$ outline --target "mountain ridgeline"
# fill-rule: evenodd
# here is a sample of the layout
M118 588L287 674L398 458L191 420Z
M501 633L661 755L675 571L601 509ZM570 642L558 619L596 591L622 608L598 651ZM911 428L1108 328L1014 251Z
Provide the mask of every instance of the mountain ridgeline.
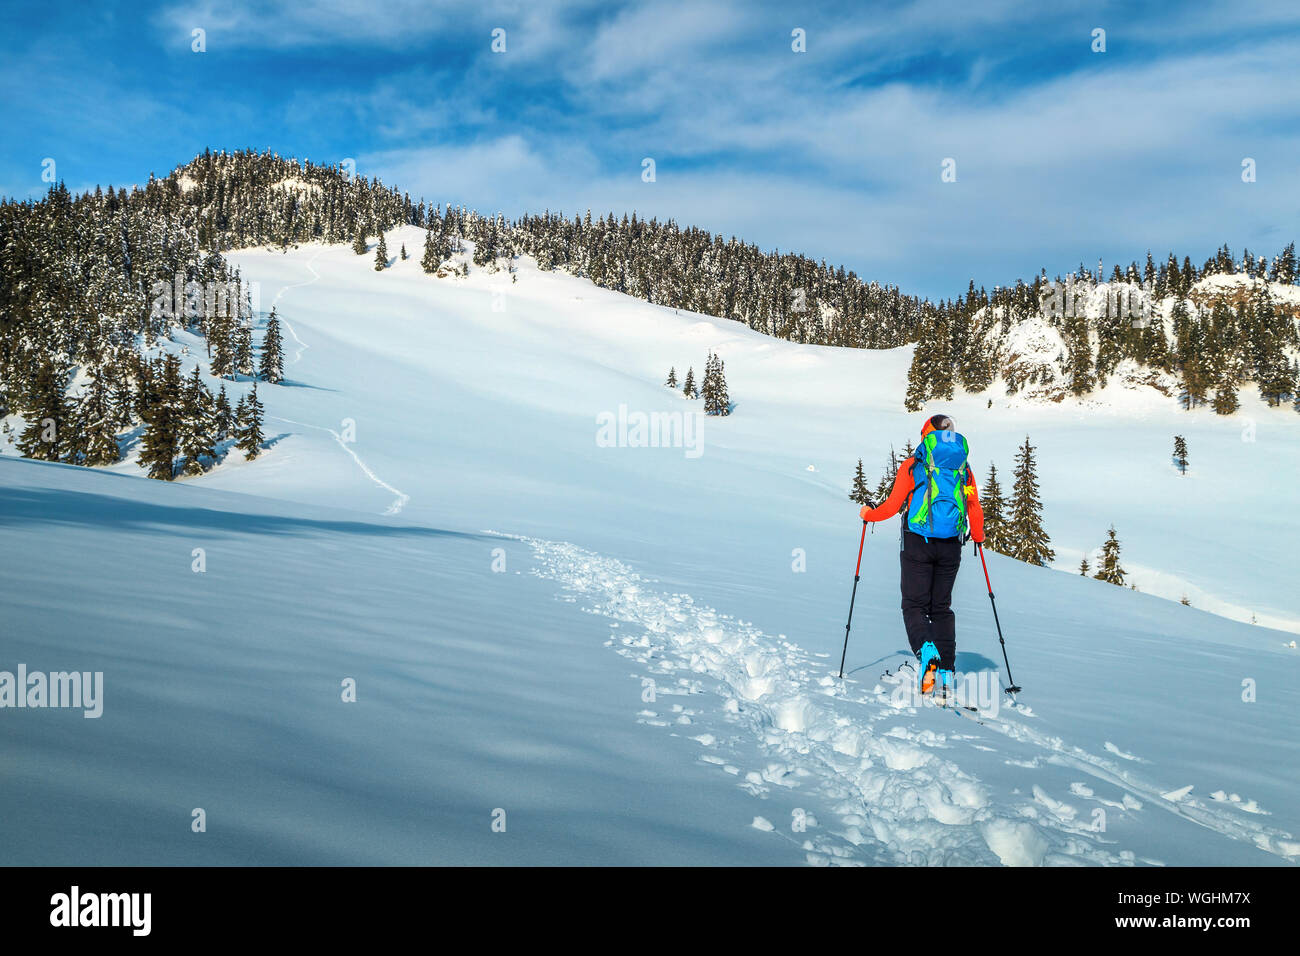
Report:
M167 176L129 190L112 186L73 196L60 182L41 201L0 201L0 416L22 455L77 464L111 464L137 439L152 477L200 473L219 458L224 440L256 454L256 399L249 397L245 421L195 375L186 377L159 345L183 330L201 338L209 374L233 383L280 382L279 327L256 308L251 291L221 253L247 247L326 242L367 250L367 240L401 224L426 229L423 270L442 277L456 273L443 265L471 241L474 267L495 270L519 255L648 302L732 319L764 334L800 343L878 349L917 344L902 403L911 410L961 390L981 394L1000 381L1006 393L1050 402L1089 395L1108 384L1154 387L1193 408L1205 404L1226 415L1238 409L1241 389L1253 385L1268 404L1295 403L1300 367L1300 300L1294 242L1270 259L1224 247L1198 267L1187 257L1113 267L1110 277L1082 266L1063 279L1040 276L989 291L973 284L956 300L930 301L796 254L773 252L668 220L540 214L509 221L460 207L432 205L338 166L325 166L249 151L205 153ZM375 268L386 268L387 255L379 249Z

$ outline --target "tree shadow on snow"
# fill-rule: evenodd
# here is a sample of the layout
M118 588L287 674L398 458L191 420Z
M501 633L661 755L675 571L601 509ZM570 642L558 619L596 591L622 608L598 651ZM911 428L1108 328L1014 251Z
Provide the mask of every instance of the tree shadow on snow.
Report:
M0 490L0 528L24 525L88 527L165 534L177 531L223 531L235 534L300 535L330 534L339 532L375 536L450 538L465 540L486 540L488 536L420 526L390 524L378 519L373 522L330 519L314 519L286 515L242 513L182 505L178 506L139 501L110 495L57 489L18 487Z
M276 383L274 387L279 388L298 388L331 392L337 392L337 389L316 385L306 383L301 381L287 379L283 379Z

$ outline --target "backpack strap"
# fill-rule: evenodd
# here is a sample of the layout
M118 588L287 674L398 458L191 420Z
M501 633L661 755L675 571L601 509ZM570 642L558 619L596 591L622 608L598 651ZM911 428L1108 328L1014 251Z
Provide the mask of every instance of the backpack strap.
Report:
M938 470L934 465L932 452L935 432L931 432L923 441L922 446L918 449L918 453L924 450L924 458L919 460L926 470L926 477L923 483L926 487L925 496L915 518L919 521L928 521L932 530L933 526L933 516L931 512L931 505L938 495L939 489L935 476ZM918 483L917 488L923 486Z
M910 505L912 498L916 492L925 486L925 480L915 484L904 500L899 512L900 520L900 551L904 550L905 540L905 534L908 529L909 521ZM915 469L915 464L920 462L916 455L917 449L910 457L913 463L908 469Z

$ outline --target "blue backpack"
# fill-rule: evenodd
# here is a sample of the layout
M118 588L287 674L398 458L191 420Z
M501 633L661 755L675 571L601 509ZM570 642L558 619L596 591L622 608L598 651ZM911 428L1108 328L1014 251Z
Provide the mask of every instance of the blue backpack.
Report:
M968 482L968 444L964 436L954 432L937 430L928 433L914 452L912 470L914 485L907 509L905 528L927 539L960 537L969 532L966 497L966 486Z

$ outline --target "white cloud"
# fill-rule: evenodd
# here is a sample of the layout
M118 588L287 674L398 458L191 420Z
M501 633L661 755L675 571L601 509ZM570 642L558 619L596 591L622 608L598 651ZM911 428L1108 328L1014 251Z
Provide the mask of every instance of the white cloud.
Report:
M762 13L741 3L687 4L659 1L601 13L593 24L544 4L383 8L356 14L339 3L271 4L266 15L235 14L224 24L246 43L304 45L344 40L396 44L513 11L510 60L479 53L459 76L407 65L354 92L299 91L291 111L319 126L346 115L374 137L360 159L390 182L435 201L466 201L485 211L640 211L851 264L868 276L957 294L972 273L988 284L1075 265L1080 258L1140 256L1146 249L1204 255L1220 243L1280 244L1300 205L1300 186L1289 171L1299 142L1292 123L1300 77L1294 40L1229 41L1224 28L1286 25L1300 15L1288 7L1240 12L1231 4L1185 12L1167 24L1156 10L1136 16L1117 7L1078 3L1024 20L1016 3L950 5L924 0L871 12ZM1195 51L1138 58L1117 53L1081 58L1079 69L1050 77L1005 77L1015 59L1006 30L1077 30L1085 50L1094 12L1118 52L1133 35L1198 44ZM968 74L952 84L892 82L877 87L850 82L865 69L955 50ZM788 30L795 22L809 30L809 54L791 53ZM1247 154L1260 162L1260 181L1248 187L1239 180L1239 162ZM521 79L555 86L540 100L517 94ZM957 160L958 183L940 184L938 165L946 156ZM657 159L658 183L640 182L642 156ZM498 75L523 61L527 73Z

